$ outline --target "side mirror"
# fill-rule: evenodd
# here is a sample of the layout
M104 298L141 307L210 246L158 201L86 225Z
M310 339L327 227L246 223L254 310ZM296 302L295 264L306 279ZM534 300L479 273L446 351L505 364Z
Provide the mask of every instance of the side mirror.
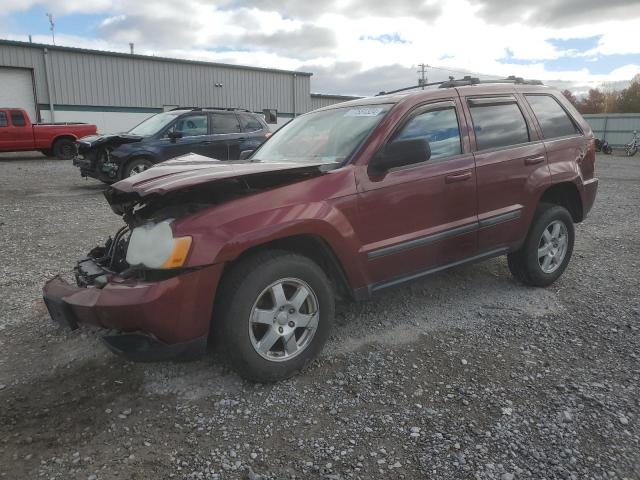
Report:
M167 137L172 141L170 142L175 143L177 139L182 138L183 136L183 132L177 131L170 131L169 133L168 131Z
M251 156L253 154L254 150L245 150L241 151L239 156L239 160L245 160Z
M406 140L399 140L388 143L371 161L370 166L373 170L379 173L384 172L397 167L423 162L429 160L431 156L431 152L429 144L425 139L408 139Z
M267 124L277 124L277 110L275 109L264 109L263 112L265 120Z

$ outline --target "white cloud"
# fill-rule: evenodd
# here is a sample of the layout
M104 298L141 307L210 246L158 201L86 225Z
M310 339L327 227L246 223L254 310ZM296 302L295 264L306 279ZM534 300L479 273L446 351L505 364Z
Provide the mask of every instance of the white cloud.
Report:
M416 83L416 64L423 62L446 68L499 76L512 74L549 81L560 81L583 86L628 79L640 69L640 43L632 39L640 27L639 9L628 9L629 17L588 16L582 9L579 23L568 8L554 7L557 14L551 26L547 21L549 0L514 7L520 0L453 0L445 2L405 0L329 0L321 5L289 0L220 0L215 5L207 0L141 2L136 0L5 0L4 14L38 5L49 8L57 15L72 13L96 13L106 15L96 32L97 38L86 38L58 33L57 43L81 47L126 51L133 40L139 53L289 69L318 70L312 81L312 89L338 88L335 93L369 93ZM638 54L638 60L604 74L591 73L605 55ZM551 41L589 38L600 36L597 46L587 52L560 48ZM580 69L550 70L546 62L570 57L583 57L585 67ZM8 30L11 22L1 22L0 36L16 38L15 32ZM430 78L441 78L449 72L429 70ZM488 12L505 12L499 25ZM596 0L588 0L588 7L600 12L601 6ZM33 40L48 42L48 36L36 36ZM626 0L612 0L619 9Z

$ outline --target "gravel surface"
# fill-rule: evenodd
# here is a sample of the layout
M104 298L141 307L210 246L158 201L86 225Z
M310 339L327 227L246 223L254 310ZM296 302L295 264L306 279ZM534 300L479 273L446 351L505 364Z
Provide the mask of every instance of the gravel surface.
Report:
M85 328L69 333L51 324L41 299L42 283L57 272L69 274L76 259L116 230L120 223L103 199L99 183L81 179L70 163L25 155L0 155L0 479L303 479L395 478L464 479L640 479L640 158L599 156L600 191L593 212L584 224L578 225L574 256L565 274L549 289L521 287L510 276L504 258L452 270L386 293L366 303L338 305L335 331L323 355L300 376L274 385L253 385L238 378L215 356L188 363L134 364L109 354L102 346L95 331Z

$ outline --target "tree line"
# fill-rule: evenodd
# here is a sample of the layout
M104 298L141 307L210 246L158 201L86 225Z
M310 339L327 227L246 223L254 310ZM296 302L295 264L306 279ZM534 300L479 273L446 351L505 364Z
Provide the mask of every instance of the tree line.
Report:
M628 88L621 90L602 91L598 88L590 89L586 97L579 99L569 90L564 90L562 93L576 108L581 114L618 113L640 113L640 74L637 74L632 80Z

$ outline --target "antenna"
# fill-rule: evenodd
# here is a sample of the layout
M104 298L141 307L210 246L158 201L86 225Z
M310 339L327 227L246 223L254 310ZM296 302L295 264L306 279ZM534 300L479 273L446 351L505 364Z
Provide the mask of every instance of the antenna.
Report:
M52 13L46 13L47 18L48 17L50 25L50 29L52 36L53 43L55 46L55 24L54 17Z

